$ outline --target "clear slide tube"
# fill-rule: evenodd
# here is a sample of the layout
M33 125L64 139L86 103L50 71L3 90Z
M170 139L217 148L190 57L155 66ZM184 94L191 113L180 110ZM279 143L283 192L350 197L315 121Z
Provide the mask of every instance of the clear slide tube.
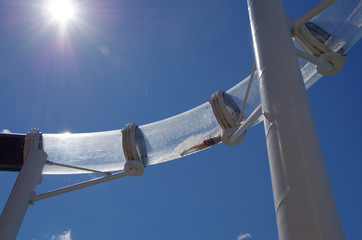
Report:
M220 135L221 130L214 116L209 103L205 103L195 108L164 120L140 126L145 139L148 157L145 161L145 165L153 165L185 156L184 152L202 143L203 141ZM48 161L102 171L115 171L122 170L125 163L122 147L122 136L121 129L111 131L88 133L81 133L43 134L44 150L48 155ZM333 36L325 43L329 48L335 51L343 48L346 53L362 37L362 1L342 0L337 1L315 17L311 21L324 29ZM260 104L258 81L258 74L256 73L249 95L244 114L244 121ZM310 87L322 77L316 71L316 65L300 60L300 65L306 89ZM240 108L247 89L249 77L225 92L231 96ZM64 174L87 173L83 171L51 165L45 165L43 174ZM252 124L254 125L261 122L260 118Z

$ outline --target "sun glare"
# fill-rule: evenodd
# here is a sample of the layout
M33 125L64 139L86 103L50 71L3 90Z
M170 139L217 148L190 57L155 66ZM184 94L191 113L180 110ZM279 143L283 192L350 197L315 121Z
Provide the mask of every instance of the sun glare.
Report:
M75 18L76 13L76 9L74 5L71 0L52 0L48 3L47 8L48 12L52 18L54 20L58 22L59 23L64 24L70 21Z

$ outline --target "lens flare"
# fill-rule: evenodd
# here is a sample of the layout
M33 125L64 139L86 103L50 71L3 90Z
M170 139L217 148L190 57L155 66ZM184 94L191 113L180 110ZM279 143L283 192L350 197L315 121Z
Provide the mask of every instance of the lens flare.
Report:
M76 13L76 9L75 6L71 0L53 0L48 3L47 8L49 14L53 20L59 23L63 24L67 23L75 18Z

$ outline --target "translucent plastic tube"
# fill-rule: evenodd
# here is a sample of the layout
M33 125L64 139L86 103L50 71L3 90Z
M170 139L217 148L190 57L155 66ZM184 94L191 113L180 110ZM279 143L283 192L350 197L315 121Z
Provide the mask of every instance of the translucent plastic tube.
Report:
M100 171L112 171L122 169L125 161L122 149L122 143L121 130L115 130L113 131L86 133L80 133L72 134L68 133L56 134L43 134L44 150L48 155L48 160L53 162L99 170ZM48 174L59 174L82 173L88 173L83 171L51 165L45 165L43 173Z
M205 103L197 107L181 114L156 122L145 125L139 127L144 135L148 157L143 161L147 165L151 165L167 161L181 157L182 153L196 145L200 144L206 139L219 136L221 131L217 121L215 118L209 103ZM125 161L122 148L122 135L121 130L114 130L105 132L83 133L43 134L44 148L48 155L48 160L53 162L93 169L100 171L115 171L123 169ZM260 103L258 88L258 81L254 80L249 94L249 98L244 113L247 118ZM227 92L240 107L245 94L249 78L248 77L229 90ZM44 169L43 173L48 174L61 174L84 173L83 171L51 165L46 165Z
M358 0L338 0L329 7L312 19L313 22L316 23L325 30L330 33L333 37L328 40L326 44L331 50L336 51L343 47L347 53L355 43L358 42L362 35L362 1Z
M143 161L147 165L156 164L182 157L186 151L200 144L204 140L220 136L221 130L213 114L210 103L205 103L195 108L164 120L144 125L139 127L144 135L147 151L147 158ZM44 144L44 149L48 156L48 161L103 171L113 171L122 170L125 162L122 147L122 135L121 130L114 130L105 132L66 134L43 134ZM330 33L333 37L326 43L328 47L335 51L343 47L346 52L362 37L362 1L355 1L349 0L345 1L339 0L311 20ZM254 78L247 102L244 114L246 119L260 104L258 78L257 73ZM300 61L301 69L306 88L311 86L322 76L316 72L316 65ZM228 93L240 108L244 98L249 79L248 77L226 92ZM51 165L46 165L43 171L44 174L63 174L86 173L83 171ZM260 117L254 124L261 122Z

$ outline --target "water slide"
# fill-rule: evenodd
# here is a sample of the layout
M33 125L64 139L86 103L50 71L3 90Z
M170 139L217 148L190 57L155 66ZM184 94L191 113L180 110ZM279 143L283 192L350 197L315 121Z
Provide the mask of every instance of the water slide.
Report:
M156 164L175 159L194 153L215 144L220 137L222 130L213 112L211 105L209 101L193 109L167 119L140 126L137 131L143 136L144 144L143 162L145 166ZM58 163L70 165L102 171L115 171L122 170L126 161L122 148L122 129L104 132L84 133L43 134L44 149L48 156L48 160ZM326 40L325 45L336 52L342 49L345 55L362 36L362 1L343 1L339 0L311 20L315 24L329 33L331 37ZM260 104L258 81L257 73L252 81L248 98L246 102L242 120L246 120ZM238 84L224 93L241 109L249 82L250 75ZM322 77L318 72L314 64L301 60L300 65L306 88L310 87ZM85 173L85 171L51 165L46 165L43 171L44 174L62 174ZM250 126L258 124L263 119L259 117Z
M220 143L223 130L214 114L211 104L207 102L193 109L172 117L152 123L135 127L137 137L141 139L137 147L137 151L141 156L144 166L161 163L186 156ZM48 160L55 163L108 172L122 170L126 161L123 151L122 135L125 132L119 129L110 131L86 133L79 133L43 134L43 144L44 150L48 155ZM310 20L310 32L316 32L317 38L326 45L329 49L342 55L346 55L351 48L362 37L362 1L356 0L339 0ZM245 103L245 108L241 118L241 125L253 115L252 122L246 127L252 127L262 121L261 112L259 107L260 102L257 71L251 83L250 91L247 91L250 79L250 75L223 94L225 102L229 102L227 106L234 118L238 120L245 96L248 92L248 97ZM307 90L323 76L317 70L316 65L301 59L300 66L305 85ZM74 174L87 173L87 171L54 165L44 165L43 174ZM296 48L300 48L299 43L295 41ZM242 129L243 136L246 129Z

